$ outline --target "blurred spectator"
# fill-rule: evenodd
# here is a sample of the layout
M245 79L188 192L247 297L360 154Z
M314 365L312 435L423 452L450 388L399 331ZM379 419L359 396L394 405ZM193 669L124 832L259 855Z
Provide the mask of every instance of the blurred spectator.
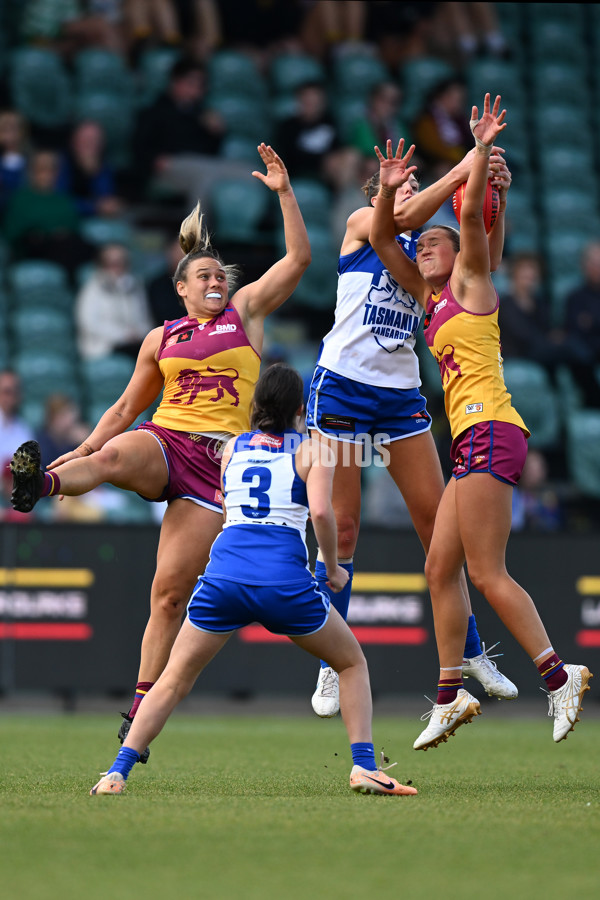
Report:
M80 50L88 46L96 46L120 52L124 51L123 33L121 23L122 9L122 0L30 0L24 5L20 31L28 42L49 46L56 50L67 59Z
M431 33L434 28L436 8L444 4L432 2L406 2L399 3L395 0L371 0L366 4L367 16L365 28L366 41L378 46L379 54L390 70L395 73L405 60L419 56L426 56L429 50Z
M303 48L300 34L302 22L307 14L306 7L311 5L311 0L263 0L261 2L241 3L237 0L216 0L210 3L213 7L210 27L217 30L216 42L225 47L243 50L250 53L260 65L267 66L270 58L278 52L297 52ZM186 0L188 6L194 0Z
M450 60L460 65L477 54L501 56L506 55L507 46L498 21L494 3L486 2L445 2L437 4L433 36L434 40L434 49L442 53Z
M115 216L122 210L122 202L116 195L113 169L106 163L104 155L105 145L105 136L102 126L95 121L87 120L79 123L73 128L68 148L62 156L58 178L57 187L75 200L80 216Z
M589 265L584 262L586 284L571 294L567 305L567 329L552 327L550 311L542 284L542 271L539 257L534 254L522 254L511 259L509 267L510 284L508 292L502 296L499 308L499 322L502 338L502 351L504 359L519 358L532 360L545 367L557 388L557 370L562 366L568 368L582 393L586 406L600 407L600 388L594 370L600 359L600 242L591 253ZM589 279L598 278L595 289ZM596 323L594 340L594 315ZM594 276L594 264L597 268Z
M343 52L357 43L363 42L366 17L368 4L361 0L318 0L307 4L307 10L301 29L302 41L305 48L309 53L317 57L325 57L331 50Z
M600 241L592 241L585 248L581 259L582 283L569 293L566 300L566 326L569 337L578 343L592 367L600 367ZM594 406L600 406L598 399L599 386L596 379L591 376L592 385L581 385L585 392L585 387L593 389Z
M150 281L147 286L148 298L155 326L162 326L164 322L178 319L185 315L185 307L181 304L173 283L173 275L183 254L178 238L170 243L165 252L165 270Z
M137 122L133 142L134 166L130 174L137 187L138 194L144 196L151 185L186 194L186 202L193 206L201 198L204 212L208 212L211 186L222 175L234 176L239 175L250 177L247 165L228 160L222 160L217 157L226 129L222 116L206 105L207 82L205 68L199 63L186 58L176 62L171 70L167 89L150 107L142 111Z
M6 206L4 218L4 236L9 244L14 259L35 258L54 261L68 269L71 274L84 262L89 261L91 249L79 234L79 215L74 199L59 191L57 186L59 162L56 154L46 151L37 151L31 157L28 174L28 183L15 191Z
M96 269L84 284L77 296L75 310L78 350L83 359L97 358L116 352L137 356L141 343L153 326L144 287L131 271L129 254L127 248L118 243L108 243L99 250Z
M28 151L27 140L27 127L23 116L15 110L6 110L0 113L0 214L2 213L11 194L26 181Z
M540 451L529 448L525 463L519 483L513 492L513 511L512 530L517 531L527 530L553 532L561 530L565 524L565 511L561 500L557 492L548 481L548 463Z
M433 166L439 162L446 162L454 165L460 161L473 144L473 140L469 125L470 111L466 107L466 91L464 83L459 79L453 77L435 85L428 94L423 111L416 118L413 128L413 136L419 154L427 166Z
M350 138L350 143L363 157L367 158L371 168L373 167L374 149L375 144L385 153L386 140L391 139L395 151L399 138L404 137L406 150L411 144L409 127L401 116L401 108L402 92L399 86L393 81L386 81L374 86L369 95L365 116L358 119L353 125Z
M19 413L21 397L20 381L18 375L11 370L5 369L0 372L0 467L4 469L19 445L33 438L33 431Z
M182 37L177 3L172 0L124 0L124 14L127 33L130 44L131 57L134 61L143 50L150 46L160 45L178 47L182 42Z
M35 438L40 445L41 459L43 467L62 455L72 450L83 442L89 434L90 430L89 425L82 421L79 406L71 397L58 393L48 395L45 405L45 417L42 427L37 430Z
M283 120L280 124L275 145L292 178L306 178L321 179L338 192L352 182L359 167L360 156L353 148L343 146L338 129L328 108L327 96L324 86L317 82L309 82L300 86L296 92L297 108L295 114Z

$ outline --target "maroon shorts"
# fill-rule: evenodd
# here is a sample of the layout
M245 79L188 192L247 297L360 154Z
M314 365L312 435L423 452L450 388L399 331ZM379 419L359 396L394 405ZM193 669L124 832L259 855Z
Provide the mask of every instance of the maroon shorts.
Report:
M453 476L458 479L470 473L489 473L499 480L515 486L520 478L527 454L527 439L522 429L514 424L497 421L488 421L479 423L465 430L453 441L450 454L454 463Z
M163 494L154 502L171 501L178 498L190 499L199 505L222 513L222 497L220 483L220 461L225 441L201 435L167 429L148 421L141 424L136 430L146 431L154 436L163 451L168 470L168 482Z

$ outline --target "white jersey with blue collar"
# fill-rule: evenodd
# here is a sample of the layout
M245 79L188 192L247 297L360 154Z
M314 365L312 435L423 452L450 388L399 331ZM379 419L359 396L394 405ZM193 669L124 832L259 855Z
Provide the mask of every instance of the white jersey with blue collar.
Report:
M270 434L258 431L242 434L236 438L231 456L223 476L226 519L223 530L212 545L206 575L252 584L281 584L305 579L308 568L308 553L305 541L307 520L309 511L306 485L296 472L295 452L306 435L290 430L280 434Z
M340 256L338 266L338 284L334 326L322 341L318 365L353 380L374 386L394 388L413 388L421 386L418 361L414 350L416 335L423 311L419 303L394 280L368 242L352 253ZM396 238L410 258L414 260L419 232L413 232L410 236L402 234Z

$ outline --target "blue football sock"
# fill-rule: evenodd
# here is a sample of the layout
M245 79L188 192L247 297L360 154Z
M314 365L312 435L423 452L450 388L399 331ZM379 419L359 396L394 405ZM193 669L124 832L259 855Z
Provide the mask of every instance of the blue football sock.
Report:
M131 748L127 747L122 747L119 752L113 764L109 769L107 774L114 772L120 772L126 780L135 763L139 761L140 757L139 753Z
M482 649L476 623L475 616L471 615L468 621L468 626L464 654L464 658L472 658L478 656L482 653Z
M361 742L351 743L351 750L353 763L369 771L373 771L377 770L374 751L374 747L373 743Z
M315 578L321 591L327 594L330 599L331 604L340 614L346 621L348 610L351 592L353 576L353 562L340 564L349 574L348 581L342 590L338 593L331 591L327 584L327 577L325 564L321 561L317 559L315 567ZM326 668L329 664L321 660L321 667Z

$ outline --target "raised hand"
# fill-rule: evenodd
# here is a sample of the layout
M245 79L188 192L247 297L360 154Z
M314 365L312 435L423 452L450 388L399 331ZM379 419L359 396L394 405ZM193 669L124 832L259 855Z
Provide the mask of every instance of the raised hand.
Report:
M396 189L406 182L412 173L417 170L417 166L408 166L415 149L415 144L411 145L404 156L403 154L405 141L401 138L398 144L395 155L393 155L391 139L387 141L386 146L387 157L384 157L378 146L375 146L375 152L380 162L380 182L381 186L391 189Z
M257 148L260 155L267 169L266 175L258 171L253 171L252 175L260 180L270 189L275 192L281 193L290 189L290 182L287 170L283 162L270 145L266 145L263 141Z
M486 93L484 100L484 110L481 118L479 120L478 107L473 106L471 115L470 128L475 138L477 145L482 147L491 148L497 135L506 127L505 117L507 112L504 108L498 116L500 106L501 96L497 95L492 109L490 113L490 94Z
M492 185L498 189L500 200L505 201L509 189L512 181L512 176L504 159L500 156L492 155L490 158L490 180Z

